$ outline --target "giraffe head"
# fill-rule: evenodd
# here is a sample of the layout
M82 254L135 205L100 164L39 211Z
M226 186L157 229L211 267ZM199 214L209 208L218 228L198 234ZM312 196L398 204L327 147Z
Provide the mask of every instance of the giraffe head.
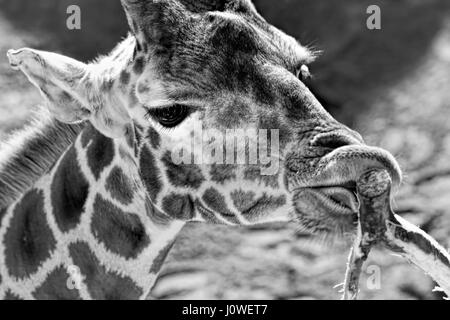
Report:
M207 221L216 223L245 224L293 220L309 230L328 233L344 232L353 228L358 208L354 181L369 168L385 168L390 171L395 183L399 183L401 175L397 162L388 152L365 144L359 134L339 123L328 114L304 83L314 54L291 37L267 23L248 0L122 0L133 35L108 57L88 65L61 56L28 49L10 52L9 57L12 65L24 71L33 83L39 87L57 117L66 122L90 120L96 129L108 137L125 140L133 152L147 194L156 207L174 219Z

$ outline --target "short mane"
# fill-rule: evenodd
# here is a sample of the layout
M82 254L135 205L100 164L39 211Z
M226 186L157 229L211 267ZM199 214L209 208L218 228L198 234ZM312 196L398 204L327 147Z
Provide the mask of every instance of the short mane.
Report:
M74 141L84 126L84 123L72 125L62 123L52 117L48 111L42 108L34 114L32 119L25 128L11 134L10 137L0 144L0 210L7 207L37 182L38 179L43 176L60 157Z

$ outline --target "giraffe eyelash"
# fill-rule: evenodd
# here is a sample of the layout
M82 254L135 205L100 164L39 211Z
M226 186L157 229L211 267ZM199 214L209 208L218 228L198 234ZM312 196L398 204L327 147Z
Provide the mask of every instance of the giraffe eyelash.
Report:
M151 119L160 124L162 128L170 129L174 129L188 118L192 114L193 110L191 107L185 105L179 104L175 104L170 106L159 108L154 108L152 109L148 108L145 117L147 120Z
M144 117L146 121L148 121L152 123L155 127L154 129L156 129L162 133L167 134L169 134L173 132L176 128L177 127L171 128L165 127L158 122L158 121L153 118L150 112L151 111L147 111Z

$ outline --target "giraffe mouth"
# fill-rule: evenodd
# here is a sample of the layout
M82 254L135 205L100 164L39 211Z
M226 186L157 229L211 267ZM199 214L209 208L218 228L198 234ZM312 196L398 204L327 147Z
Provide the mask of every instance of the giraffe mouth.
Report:
M401 170L395 158L387 151L379 148L362 145L348 146L339 148L323 157L311 168L308 167L304 170L308 172L314 171L314 174L299 174L294 177L291 190L306 188L313 189L318 189L332 187L342 187L351 190L355 189L354 182L365 172L371 169L384 169L389 172L393 181L393 187L397 188L401 181Z
M361 175L369 170L378 168L387 170L391 175L393 182L393 188L397 188L401 180L401 171L394 157L388 152L382 149L363 145L353 145L339 148L321 158L318 162L314 164L314 168L307 168L308 173L296 175L292 183L291 189L294 195L295 218L304 226L313 231L334 234L344 234L348 232L353 232L360 206L356 191L356 181ZM311 170L315 173L310 174Z
M322 206L330 212L337 214L344 215L351 215L356 214L359 210L359 203L356 192L356 186L354 182L349 182L343 185L328 186L308 188L310 195L316 198Z
M21 66L21 62L16 56L18 52L19 51L12 50L8 50L7 55L8 60L10 65L13 70L19 70L20 66Z

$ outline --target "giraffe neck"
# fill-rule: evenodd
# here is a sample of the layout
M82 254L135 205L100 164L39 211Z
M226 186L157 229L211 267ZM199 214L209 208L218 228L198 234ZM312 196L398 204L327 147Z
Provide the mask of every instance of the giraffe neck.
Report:
M48 173L44 176L16 202L8 208L0 210L0 259L0 298L46 299L130 299L145 298L152 287L163 262L184 222L175 221L159 211L152 203L147 191L151 181L142 181L136 152L124 141L112 140L103 136L89 124Z

